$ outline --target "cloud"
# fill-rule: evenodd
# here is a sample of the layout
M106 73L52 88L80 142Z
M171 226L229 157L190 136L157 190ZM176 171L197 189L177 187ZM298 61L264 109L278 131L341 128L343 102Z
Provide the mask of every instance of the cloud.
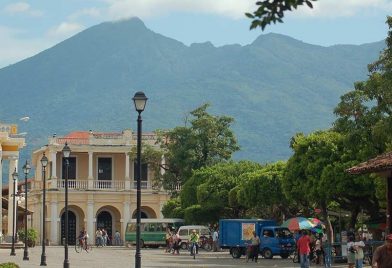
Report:
M77 23L63 22L60 24L52 28L48 31L47 35L52 38L66 38L71 36L79 32L85 28L83 25Z
M109 19L120 19L133 16L144 18L164 15L173 12L184 12L197 13L214 14L235 19L244 18L244 13L251 11L256 8L255 4L255 0L213 0L215 1L207 0L197 0L199 1L191 0L105 0L109 4L108 11L108 15Z
M28 3L22 2L19 2L11 4L5 6L4 11L9 14L11 15L22 14L26 14L30 16L37 17L39 17L43 15L43 12L41 11L36 9L32 9L30 5Z
M6 27L0 25L0 38L1 42L0 57L0 68L4 67L9 64L14 63L36 54L49 47L54 44L47 42L47 40L34 38L24 39L20 38L19 36L24 34L24 31L12 28Z
M366 16L376 14L380 11L386 12L392 12L392 4L390 0L324 0L320 0L312 3L315 8L311 9L306 6L301 7L296 11L290 13L290 16L298 18L299 17L315 17L334 18L341 17Z

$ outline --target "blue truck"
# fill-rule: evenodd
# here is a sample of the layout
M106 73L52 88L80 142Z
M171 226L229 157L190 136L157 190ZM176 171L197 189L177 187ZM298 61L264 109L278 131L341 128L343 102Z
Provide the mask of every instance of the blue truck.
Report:
M270 259L277 255L287 259L291 253L295 250L295 241L289 229L277 225L276 221L272 220L256 219L221 219L219 222L219 241L221 248L228 249L233 258L240 258L241 256L246 254L246 249L255 230L261 241L259 251L264 258Z

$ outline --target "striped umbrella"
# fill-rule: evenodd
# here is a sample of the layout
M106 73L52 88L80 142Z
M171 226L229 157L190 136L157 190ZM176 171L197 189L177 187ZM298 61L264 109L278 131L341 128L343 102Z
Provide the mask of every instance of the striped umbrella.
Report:
M316 226L315 224L314 224L308 219L304 217L295 217L289 219L284 222L282 222L284 223L280 226L288 228L291 231L296 231L306 229L310 229Z
M317 218L308 218L308 220L310 220L315 226L316 227L321 229L321 228L325 229L326 228L324 223L320 220Z

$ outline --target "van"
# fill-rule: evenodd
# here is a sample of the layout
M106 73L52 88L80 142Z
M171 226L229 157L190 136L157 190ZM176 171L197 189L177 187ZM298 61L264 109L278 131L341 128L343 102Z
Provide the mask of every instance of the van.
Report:
M188 248L188 241L189 237L192 232L192 230L196 230L200 237L204 237L208 239L211 239L212 235L210 230L207 226L197 225L183 225L185 226L181 226L178 230L178 234L181 240L180 246L184 250Z

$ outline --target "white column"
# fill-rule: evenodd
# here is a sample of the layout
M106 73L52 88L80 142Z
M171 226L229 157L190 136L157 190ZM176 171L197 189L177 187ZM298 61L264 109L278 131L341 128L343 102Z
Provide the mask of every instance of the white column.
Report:
M93 179L93 152L88 152L89 157L88 168L88 179Z
M54 151L50 152L50 153L52 164L52 169L51 173L52 171L51 178L53 179L57 179L57 164L56 166L57 162L57 152L55 151Z
M121 238L124 242L125 240L125 233L127 224L130 220L131 219L130 208L130 203L129 201L125 201L123 204L123 216L121 220L122 223Z
M0 143L0 189L4 188L2 186L2 161L3 163L2 156L2 147ZM0 209L0 235L2 235L2 221L3 217L2 213L2 209ZM0 191L0 200L2 200L2 191Z
M93 189L93 182L94 184L93 179L94 181L93 174L93 152L88 152L89 159L88 164L88 189Z
M9 169L9 194L8 198L9 202L8 203L8 231L7 235L12 236L13 226L13 212L16 208L16 197L15 200L15 204L13 201L13 179L12 174L15 170L15 167L17 171L18 162L18 158L16 157L12 157L10 158ZM15 186L17 187L18 182L16 179ZM16 224L16 218L15 220L15 224ZM15 225L15 230L16 230L16 226ZM16 193L17 189L15 189Z
M58 206L57 201L51 201L50 206L51 204L51 213L50 232L50 241L55 245L59 245L61 241L58 241L59 238L58 233L58 213L57 208Z
M129 190L131 186L129 170L130 170L129 165L130 163L129 158L129 154L127 153L125 153L125 190Z
M92 201L88 201L87 208L87 231L89 238L90 243L94 243L95 239L94 220L94 202Z

